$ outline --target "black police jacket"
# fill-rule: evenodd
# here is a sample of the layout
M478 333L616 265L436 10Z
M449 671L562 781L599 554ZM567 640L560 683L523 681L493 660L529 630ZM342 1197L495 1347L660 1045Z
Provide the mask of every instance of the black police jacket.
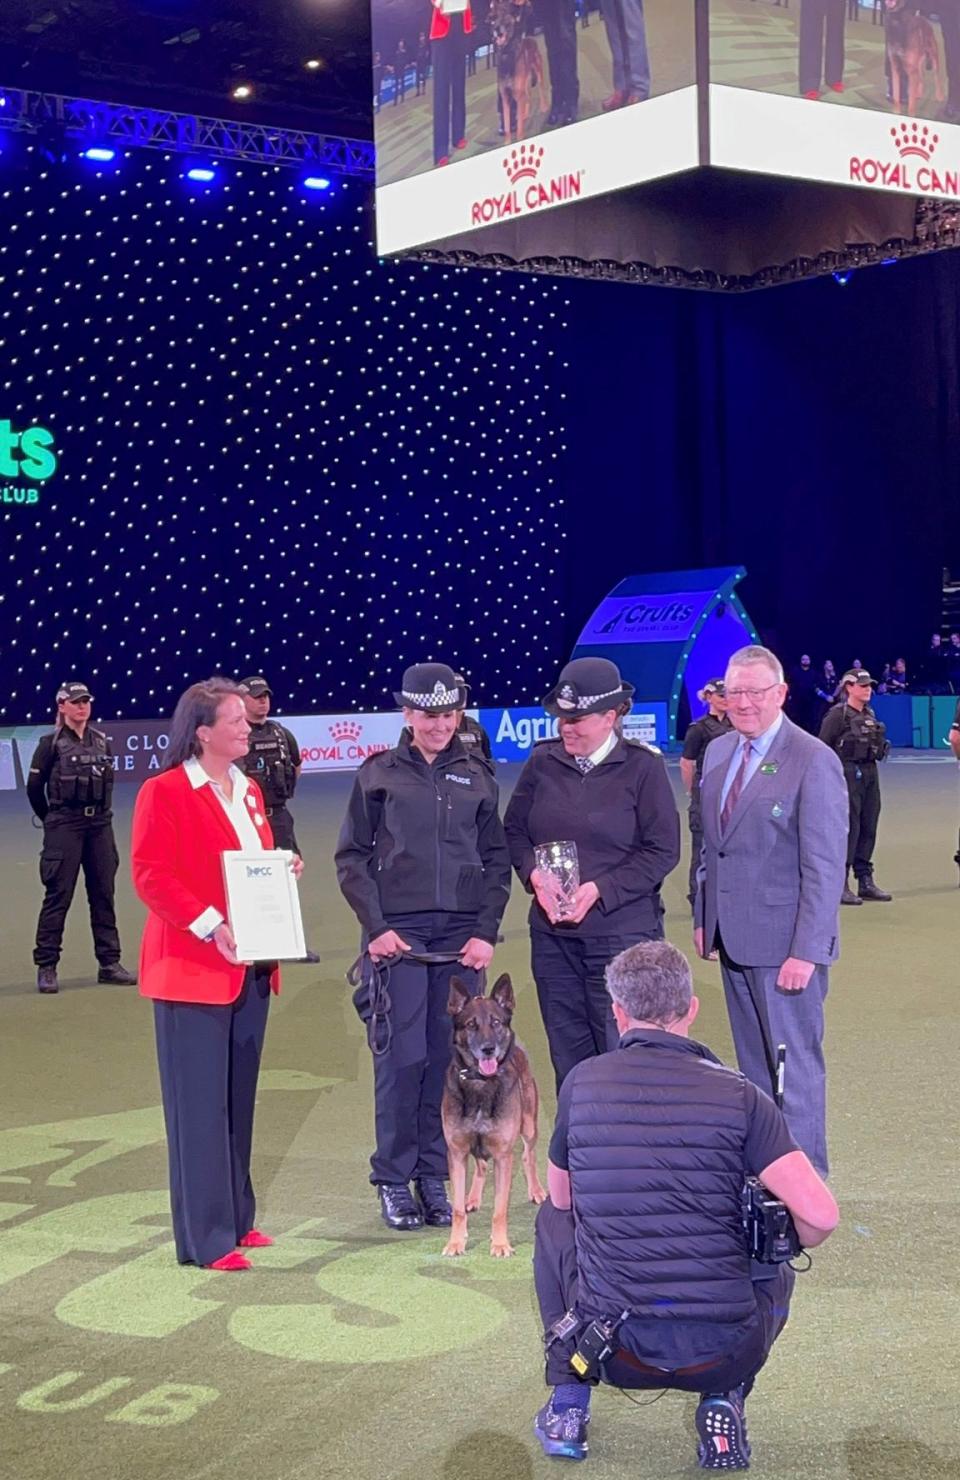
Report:
M641 743L620 739L608 756L584 776L572 756L567 754L560 739L538 742L525 764L505 813L504 824L513 865L526 889L531 890L529 879L535 865L534 845L570 839L577 844L581 882L595 882L601 897L579 925L552 926L536 900L531 904L530 927L578 936L654 931L659 925L661 913L659 889L680 858L680 827L675 799L662 757Z
M246 775L255 779L260 787L266 805L271 808L281 806L293 796L301 757L299 746L291 732L275 720L269 719L260 724L251 724L248 753L237 761L237 765Z
M510 860L498 811L498 789L491 765L475 752L467 753L457 737L431 765L404 739L396 748L368 758L358 770L335 856L339 887L371 939L389 928L388 917L399 913L440 911L476 913L475 935L494 945L510 890Z
M819 739L835 750L842 760L860 765L876 762L885 758L891 747L886 738L886 727L879 721L868 704L860 711L845 703L838 703L827 714L822 722Z
M43 820L51 810L81 816L92 806L100 816L110 813L114 775L110 743L105 733L91 726L86 726L82 738L65 723L58 730L42 737L32 759L26 786L28 800L36 816Z

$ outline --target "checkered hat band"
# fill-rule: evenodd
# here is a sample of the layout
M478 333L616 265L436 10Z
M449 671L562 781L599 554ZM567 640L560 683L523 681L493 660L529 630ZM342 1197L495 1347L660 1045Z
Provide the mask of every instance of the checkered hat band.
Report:
M586 709L601 700L618 696L622 693L622 688L618 687L617 689L596 695L578 697L576 707L581 710Z
M460 693L458 689L448 690L439 686L429 693L412 693L405 690L401 691L404 699L410 707L452 708L458 707L460 702Z

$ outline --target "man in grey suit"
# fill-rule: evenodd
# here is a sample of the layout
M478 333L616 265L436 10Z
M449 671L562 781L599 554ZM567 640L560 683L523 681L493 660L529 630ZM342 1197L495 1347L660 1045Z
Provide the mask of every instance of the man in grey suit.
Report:
M725 681L732 732L715 739L705 754L701 793L704 838L695 911L695 944L701 957L719 949L725 994L739 1067L750 1080L768 1092L774 1088L776 1046L787 1045L784 1111L793 1136L822 1175L828 1171L825 1123L825 1070L822 1046L829 964L837 958L839 904L845 878L848 806L842 767L835 752L791 722L782 712L787 690L780 661L765 647L743 647L730 658Z

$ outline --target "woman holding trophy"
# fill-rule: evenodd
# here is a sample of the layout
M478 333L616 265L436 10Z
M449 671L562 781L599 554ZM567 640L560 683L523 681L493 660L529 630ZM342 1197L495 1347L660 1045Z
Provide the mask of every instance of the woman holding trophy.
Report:
M542 703L559 721L559 737L536 745L524 767L504 817L513 866L525 888L534 895L529 915L533 972L558 1089L569 1070L583 1059L617 1047L618 1037L604 983L605 966L618 952L640 941L663 938L660 885L680 859L680 832L677 808L662 757L644 744L623 739L619 720L629 710L633 692L610 659L586 656L569 662Z

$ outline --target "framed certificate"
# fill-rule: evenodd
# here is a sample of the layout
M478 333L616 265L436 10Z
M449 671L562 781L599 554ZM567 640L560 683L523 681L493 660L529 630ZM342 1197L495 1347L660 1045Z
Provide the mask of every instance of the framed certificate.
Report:
M249 853L238 850L225 850L222 855L229 924L235 940L239 961L246 963L258 961L301 960L306 953L306 949L297 883L292 870L293 853L288 850L267 850Z

